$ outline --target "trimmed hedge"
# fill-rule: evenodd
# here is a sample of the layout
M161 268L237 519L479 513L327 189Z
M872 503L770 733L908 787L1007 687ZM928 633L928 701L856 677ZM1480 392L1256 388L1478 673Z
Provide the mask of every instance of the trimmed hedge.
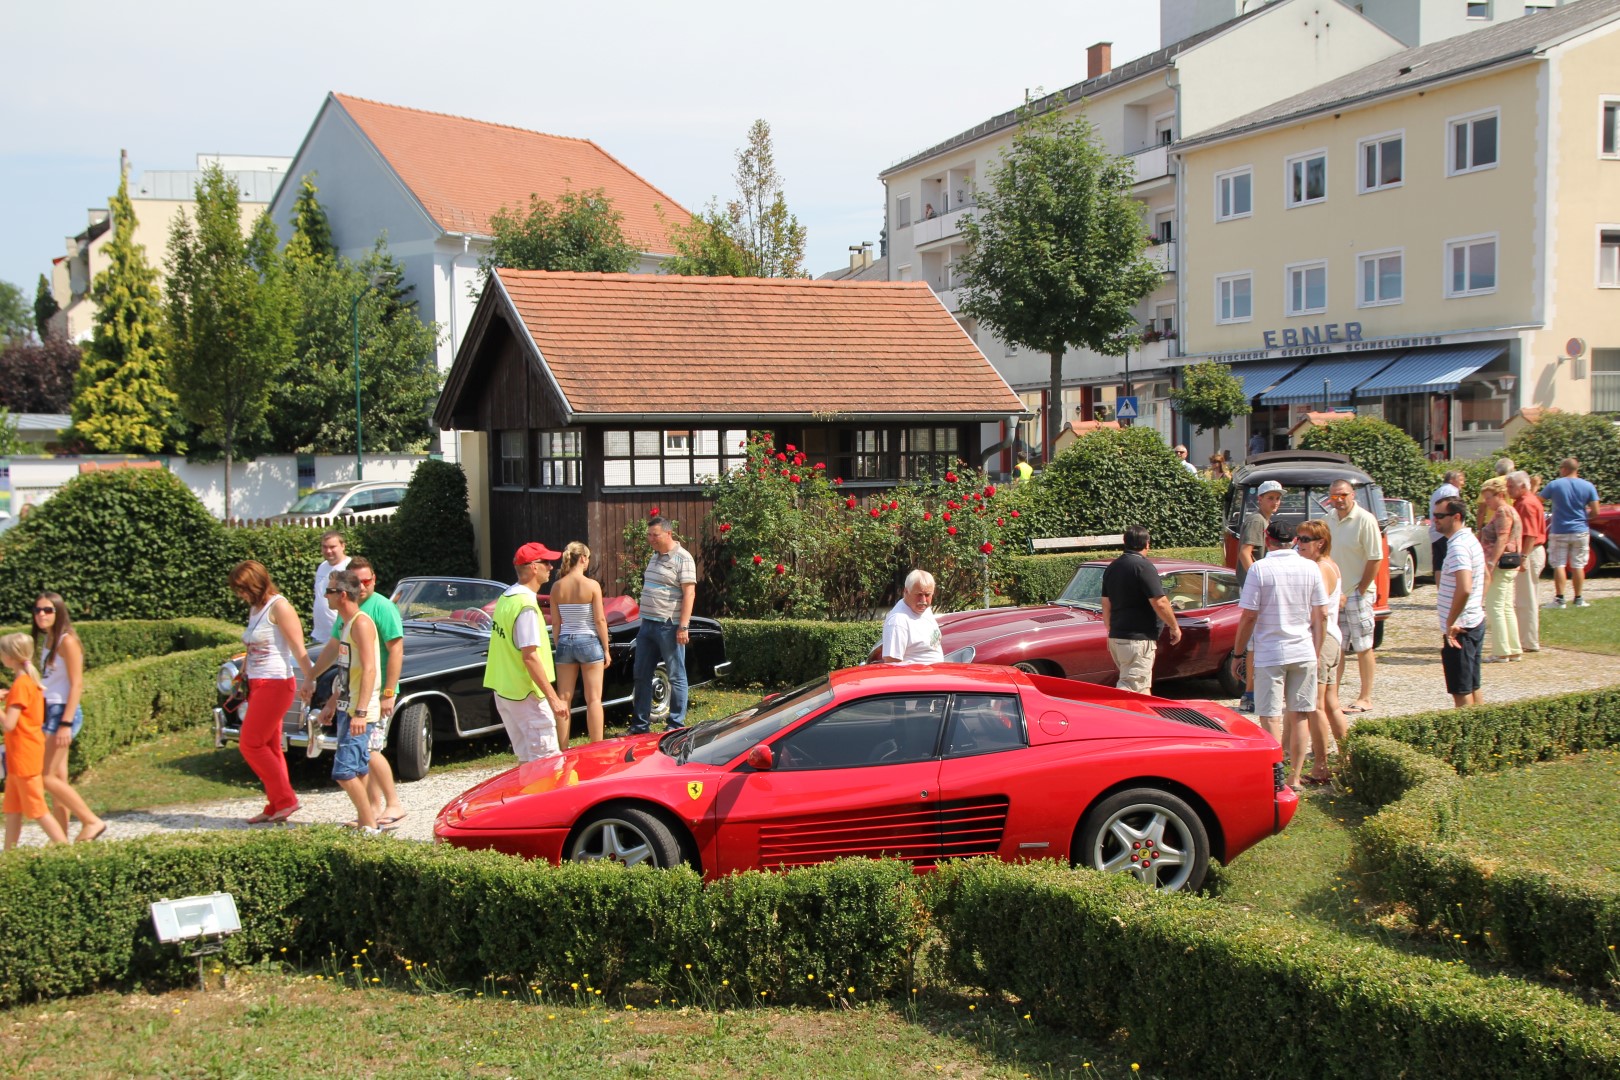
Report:
M1344 742L1347 760L1344 768L1346 785L1363 803L1376 810L1400 800L1415 788L1425 783L1448 781L1454 786L1457 780L1456 770L1441 760L1404 743L1370 732L1371 723L1353 728Z
M1082 563L1099 559L1112 559L1122 553L1117 550L1018 556L1011 559L1011 580L1007 583L1009 596L1018 604L1037 604L1047 602L1061 595ZM1179 559L1223 565L1225 552L1219 547L1190 547L1186 548L1151 548L1149 555L1156 558Z
M112 620L75 623L74 628L84 648L86 673L94 669L130 660L239 642L242 627L214 619L173 619L169 620ZM0 627L0 634L16 632L32 633L31 625Z
M834 670L864 663L881 638L882 625L880 621L828 622L813 620L751 620L721 619L728 660L733 664L726 674L726 682L737 685L757 685L773 688L793 686L820 678Z
M160 947L152 936L148 903L160 898L227 890L235 896L244 929L226 941L226 956L237 964L264 958L317 960L333 954L408 959L458 983L505 977L561 991L588 974L590 985L605 990L636 981L667 987L682 1001L721 996L721 979L742 999L825 1003L823 987L854 988L861 999L901 992L926 916L917 903L910 866L897 862L850 861L780 874L743 874L706 886L691 871L628 871L608 864L551 866L446 846L366 841L323 828L252 833L184 834L119 843L14 852L0 860L0 909L11 913L8 933L0 937L0 1005L111 986L180 985L196 974L177 949Z
M209 725L217 697L215 682L220 664L243 648L239 643L195 649L164 656L151 656L86 671L82 705L87 719L78 737L73 741L69 759L69 772L76 774L96 764L119 750L166 732L192 728L201 729Z
M1607 689L1462 709L1449 709L1384 719L1359 721L1351 738L1377 735L1392 738L1448 762L1463 776L1564 756L1572 752L1620 745L1620 689Z
M1291 1076L1361 1080L1366 1077L1590 1077L1620 1073L1620 1019L1553 991L1503 977L1481 978L1465 968L1397 953L1359 939L1311 931L1296 921L1257 916L1205 898L1158 895L1120 876L1072 871L1047 861L1020 868L991 860L946 865L926 887L952 976L990 991L1015 994L1043 1024L1076 1028L1100 1036L1128 1030L1133 1050L1176 1072L1211 1077Z

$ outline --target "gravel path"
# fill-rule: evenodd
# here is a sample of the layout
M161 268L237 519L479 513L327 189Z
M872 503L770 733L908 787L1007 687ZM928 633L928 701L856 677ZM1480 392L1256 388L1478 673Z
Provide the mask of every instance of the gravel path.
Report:
M1436 590L1432 584L1421 584L1410 597L1392 601L1392 610L1375 677L1373 718L1450 707L1439 665L1439 633L1435 614ZM245 819L263 809L262 795L202 804L108 815L107 839L125 839L157 832L180 830L275 828L352 820L353 806L342 792L313 778L296 783L303 808L288 826L247 825ZM1486 666L1483 686L1487 702L1499 702L1619 684L1620 672L1613 663L1585 653L1546 649L1516 664ZM505 770L506 766L436 770L423 780L398 784L399 797L409 814L390 835L402 839L431 841L433 820L439 809L458 793ZM1157 688L1166 698L1222 698L1214 680L1188 680ZM1620 596L1620 577L1606 576L1587 581L1588 597ZM1353 701L1360 680L1352 661L1340 694L1343 702ZM24 845L44 843L43 832L28 823L21 840ZM1551 581L1542 582L1543 600L1551 597Z

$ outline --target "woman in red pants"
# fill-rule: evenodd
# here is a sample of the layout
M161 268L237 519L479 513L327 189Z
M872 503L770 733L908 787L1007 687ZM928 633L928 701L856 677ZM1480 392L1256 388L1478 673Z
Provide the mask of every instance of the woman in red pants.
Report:
M282 721L297 694L307 701L313 684L312 665L306 653L302 626L290 602L281 595L263 565L251 559L238 564L229 575L230 588L251 609L242 641L248 647L245 668L249 692L239 740L240 753L266 789L267 803L263 811L247 820L249 824L284 821L301 807L289 781L285 757L281 747ZM302 692L292 666L295 659L302 676Z

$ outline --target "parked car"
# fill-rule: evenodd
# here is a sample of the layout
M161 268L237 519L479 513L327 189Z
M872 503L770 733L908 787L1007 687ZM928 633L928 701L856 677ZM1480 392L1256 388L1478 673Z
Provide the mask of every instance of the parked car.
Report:
M1102 577L1109 560L1094 560L1082 564L1061 596L1046 604L1013 608L993 608L939 615L943 650L966 661L983 664L1007 664L1025 672L1113 685L1119 676L1107 647L1107 628L1101 617ZM1236 574L1230 569L1195 562L1151 558L1183 633L1175 646L1162 639L1155 654L1154 681L1207 676L1219 678L1224 693L1240 695L1245 680L1231 653L1240 616ZM876 648L870 659L879 659Z
M1428 533L1429 521L1427 516L1415 517L1411 500L1386 498L1384 502L1389 515L1389 521L1385 533L1389 554L1390 592L1393 597L1403 597L1411 594L1419 576L1432 576L1432 550Z
M456 741L505 733L483 678L495 604L508 585L488 580L447 577L419 577L400 580L391 597L402 614L405 646L398 694L387 750L401 779L416 780L427 774L436 740ZM612 661L604 676L604 706L628 705L632 696L635 641L639 626L639 607L627 596L606 599ZM686 659L689 682L695 686L712 680L728 668L720 626L714 619L692 617ZM240 654L222 664L215 685L220 700L214 711L215 746L238 741L246 690ZM283 749L316 756L337 747L333 728L315 729L310 715L297 700L283 719ZM667 718L670 708L668 675L661 663L655 670L651 714L655 724ZM585 708L581 694L572 712L582 714Z
M407 489L407 483L396 481L352 481L318 486L301 497L285 512L268 519L273 524L334 524L344 518L365 520L389 518L394 515Z
M1298 797L1284 782L1279 744L1249 720L1213 702L1179 702L997 666L944 664L928 666L872 665L842 670L725 718L673 733L612 739L518 767L460 794L441 810L434 827L439 841L556 862L601 860L665 867L688 863L710 880L743 870L790 868L846 857L894 857L924 871L947 857L994 856L1011 861L1048 857L1105 871L1128 873L1161 890L1198 889L1211 859L1229 860L1288 825Z
M1332 482L1343 478L1353 485L1358 505L1370 512L1383 528L1391 520L1380 485L1342 454L1293 449L1253 455L1237 470L1228 491L1225 512L1224 546L1226 566L1236 569L1238 544L1246 517L1258 513L1256 491L1263 482L1275 480L1284 487L1283 499L1276 516L1296 525L1308 519L1323 519L1331 512L1326 498ZM1390 578L1390 545L1386 536L1384 546L1384 560L1377 573L1376 584L1374 647L1381 645L1385 621L1389 614Z
M1588 569L1595 569L1601 566L1620 564L1620 504L1600 504L1596 514L1589 519L1590 535L1590 549Z

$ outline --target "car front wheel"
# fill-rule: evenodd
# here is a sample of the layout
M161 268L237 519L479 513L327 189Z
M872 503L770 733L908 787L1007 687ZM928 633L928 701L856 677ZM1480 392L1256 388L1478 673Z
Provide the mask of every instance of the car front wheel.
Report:
M1083 821L1073 863L1105 872L1129 873L1148 886L1167 892L1199 889L1206 876L1210 851L1208 836L1200 817L1183 799L1159 789L1142 788L1118 792L1093 808Z
M574 862L608 861L628 866L647 865L658 868L672 868L682 861L679 841L668 825L651 813L632 807L609 807L591 813L578 828L568 850L568 858Z
M425 778L431 765L433 742L431 710L425 702L415 702L400 710L392 721L390 739L397 778L408 782Z
M671 711L671 682L666 666L661 662L653 672L649 717L651 724L661 724L667 722Z

